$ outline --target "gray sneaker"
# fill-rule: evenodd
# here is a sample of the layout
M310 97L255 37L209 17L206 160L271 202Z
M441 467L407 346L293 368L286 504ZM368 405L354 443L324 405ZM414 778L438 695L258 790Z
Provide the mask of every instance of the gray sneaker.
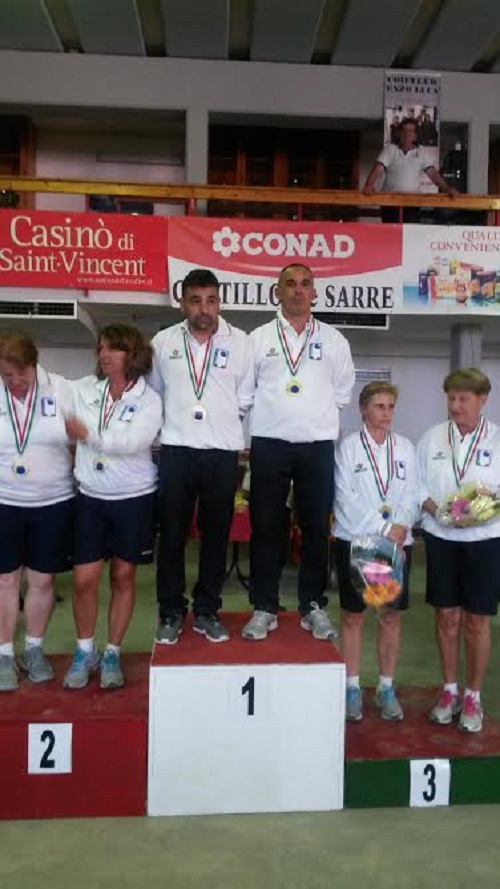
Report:
M211 615L199 615L194 618L193 627L194 631L205 636L210 641L216 643L224 642L228 641L230 637L228 632L221 622L216 614Z
M459 721L459 729L468 732L477 732L481 731L483 724L483 712L480 703L474 700L474 699L471 695L464 696L463 705Z
M20 666L22 671L28 674L27 678L34 683L40 683L54 679L54 670L46 657L41 646L32 646L24 650L20 659Z
M101 658L100 669L100 688L108 690L120 688L125 684L124 676L121 668L120 659L120 655L110 650L106 650Z
M89 681L90 673L94 672L99 668L100 656L96 649L91 653L87 653L77 646L70 668L66 674L63 681L63 687L69 689L80 689L86 687Z
M302 617L300 624L302 628L312 633L314 637L319 640L330 640L335 638L339 635L331 622L328 614L315 603L311 603L313 609Z
M158 625L155 639L157 643L167 645L176 644L183 630L184 616L180 614L178 615L172 615L164 619L160 619Z
M389 721L403 721L403 710L397 698L393 686L389 687L384 687L377 689L375 701L380 713L382 719Z
M362 693L360 687L352 686L346 688L346 721L359 722L362 718Z
M11 691L15 690L19 687L18 670L14 657L7 655L0 655L0 691Z
M242 631L242 637L249 640L258 641L266 639L269 632L275 630L278 625L276 614L264 611L256 610L251 618L244 627Z
M437 702L430 712L429 717L431 721L441 725L447 725L460 715L461 705L460 696L454 695L448 690L443 689Z

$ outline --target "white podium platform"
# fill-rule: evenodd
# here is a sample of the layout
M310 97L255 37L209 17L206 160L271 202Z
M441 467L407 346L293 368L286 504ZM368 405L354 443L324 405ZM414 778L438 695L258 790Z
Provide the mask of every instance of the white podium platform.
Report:
M193 632L189 623L176 646L155 645L150 668L148 815L170 815L335 810L343 807L344 775L345 667L332 643L316 641L300 627L297 613L279 615L279 627L265 642L247 642L239 636L247 616L240 614L223 616L232 636L229 643L213 644Z

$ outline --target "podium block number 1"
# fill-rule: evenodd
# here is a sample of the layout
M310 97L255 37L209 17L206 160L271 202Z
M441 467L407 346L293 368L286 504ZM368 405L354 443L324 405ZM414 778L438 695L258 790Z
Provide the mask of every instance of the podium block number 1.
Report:
M61 723L47 724L35 723L28 726L28 774L50 775L55 774L67 774L72 772L72 723Z

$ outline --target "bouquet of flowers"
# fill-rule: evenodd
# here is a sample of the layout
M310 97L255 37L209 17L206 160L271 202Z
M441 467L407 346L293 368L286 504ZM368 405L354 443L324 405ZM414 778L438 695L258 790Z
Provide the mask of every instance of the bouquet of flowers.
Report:
M436 514L437 520L443 524L454 527L462 528L480 525L500 517L500 499L499 492L491 489L481 482L476 481L463 484L455 491L446 497Z
M403 587L405 556L403 549L387 537L366 534L352 539L351 546L351 577L354 587L360 595L365 605L379 609L384 606L397 603Z

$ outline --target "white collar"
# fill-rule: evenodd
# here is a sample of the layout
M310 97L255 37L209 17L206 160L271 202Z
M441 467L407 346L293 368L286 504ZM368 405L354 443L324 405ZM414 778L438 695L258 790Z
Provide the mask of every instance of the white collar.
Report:
M139 376L133 386L125 392L125 390L121 397L128 396L126 397L138 398L142 396L146 387L146 382L143 376ZM93 379L94 384L93 391L89 395L89 403L96 403L96 398L95 391L97 388L98 394L98 400L101 398L105 388L107 380L105 379L99 379L95 376Z
M367 428L366 424L363 424L363 431L367 438L370 444L374 448L382 448L387 444L388 438L392 433L391 429L389 429L383 442L379 444L379 443L374 440Z
M300 336L305 332L307 333L309 330L313 321L312 315L310 315L302 332L298 334L290 321L285 318L282 312L282 308L280 305L277 311L277 317L279 321L282 326L287 332L292 331L296 336Z

